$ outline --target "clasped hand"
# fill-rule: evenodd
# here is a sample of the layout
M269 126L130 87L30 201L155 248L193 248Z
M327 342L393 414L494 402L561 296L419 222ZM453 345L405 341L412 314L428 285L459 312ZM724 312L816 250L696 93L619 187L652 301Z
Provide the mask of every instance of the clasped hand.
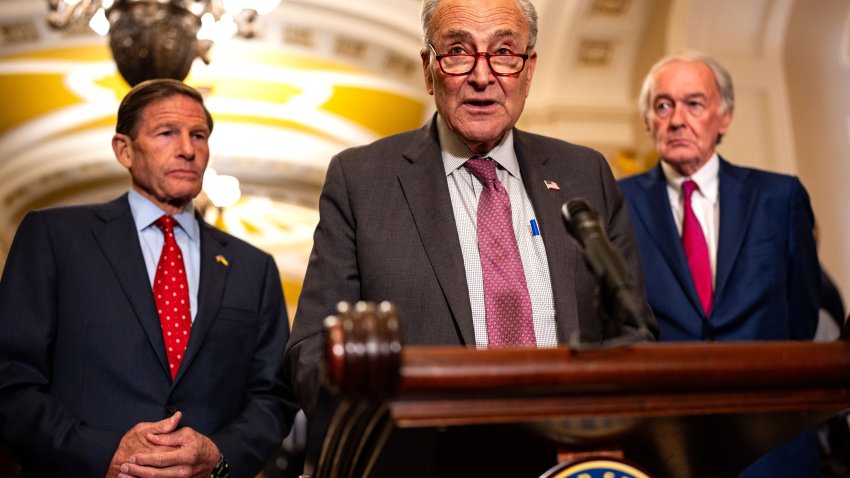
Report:
M109 466L106 478L204 477L208 478L220 457L220 450L210 439L188 427L177 429L182 416L182 412L177 412L172 416L161 421L153 423L138 423L123 436Z

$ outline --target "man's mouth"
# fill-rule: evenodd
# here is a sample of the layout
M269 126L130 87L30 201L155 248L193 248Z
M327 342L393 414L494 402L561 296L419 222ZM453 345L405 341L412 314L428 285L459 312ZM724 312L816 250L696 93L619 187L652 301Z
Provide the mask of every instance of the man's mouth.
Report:
M198 171L187 169L178 169L176 170L172 170L169 174L176 177L181 178L186 178L193 179L199 177Z
M483 113L488 113L496 107L497 103L491 100L468 100L463 103L464 107L465 107L474 112L477 111Z
M674 139L667 140L667 144L673 146L682 146L690 144L690 141L686 139L682 138L678 138Z

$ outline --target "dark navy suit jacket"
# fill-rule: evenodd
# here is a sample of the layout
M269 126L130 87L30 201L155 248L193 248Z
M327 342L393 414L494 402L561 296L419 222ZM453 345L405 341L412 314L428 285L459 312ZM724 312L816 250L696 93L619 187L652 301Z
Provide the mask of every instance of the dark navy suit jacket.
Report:
M714 306L709 318L703 312L691 277L669 203L666 180L660 166L646 173L621 180L620 185L631 215L646 280L647 295L660 327L660 341L700 340L769 340L812 339L817 325L820 291L820 271L813 234L813 215L807 193L798 179L794 177L734 166L721 159L719 171L719 233L715 282Z
M198 308L185 357L173 383L169 374L159 320L133 219L126 196L105 204L50 209L27 214L18 230L0 284L0 441L11 450L27 476L103 476L122 436L136 423L158 421L181 409L182 424L210 437L227 457L234 477L249 477L258 472L273 449L278 447L296 410L283 399L289 392L282 371L282 355L289 332L278 271L271 256L200 221L201 257Z
M648 299L659 325L659 339L663 341L714 341L808 340L813 338L817 326L820 291L820 269L813 234L813 214L807 192L796 177L735 166L720 158L719 171L719 232L713 308L709 317L702 310L688 267L669 201L666 180L660 165L646 173L621 180L620 185L630 212L643 268ZM803 465L807 457L818 454L814 437L798 438L797 451L781 453L772 452L747 470L743 476L785 476L798 478L819 475Z

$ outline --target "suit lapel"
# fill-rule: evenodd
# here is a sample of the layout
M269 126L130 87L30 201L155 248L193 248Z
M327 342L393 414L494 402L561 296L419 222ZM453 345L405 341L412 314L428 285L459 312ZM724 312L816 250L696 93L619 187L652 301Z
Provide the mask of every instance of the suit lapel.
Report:
M229 272L228 261L234 258L228 258L226 247L228 240L226 235L205 223L200 215L196 214L199 225L199 230L201 242L201 254L197 311L185 357L182 362L175 381L180 379L197 355L218 314Z
M475 345L475 336L464 263L450 198L436 131L436 124L433 120L429 126L424 127L419 138L404 154L410 165L398 178L424 247L434 271L465 344Z
M135 224L126 195L103 205L97 215L104 222L93 230L94 236L111 266L118 282L122 288L160 362L164 374L170 375L166 357L159 318L153 296L150 281L147 274Z
M754 204L752 200L755 195L751 187L745 187L748 171L735 167L721 158L718 176L719 182L719 230L715 287L715 304L722 293L729 280L730 273L736 257L739 251L748 226L751 222L751 217Z
M533 206L546 253L549 270L559 338L559 342L564 342L570 339L568 330L582 330L581 324L569 322L579 316L575 292L575 272L581 260L579 247L570 247L571 241L564 239L569 235L561 211L562 204L575 194L570 193L573 188L570 183L571 177L561 177L549 164L549 156L535 142L529 141L521 131L514 130L515 149L525 190ZM544 180L555 181L560 189L550 189L545 186Z
M632 201L637 216L644 225L645 230L649 231L651 239L664 258L674 276L689 299L694 308L701 316L705 315L693 282L670 205L666 179L659 164L646 177L642 178L640 185L646 190L646 194Z

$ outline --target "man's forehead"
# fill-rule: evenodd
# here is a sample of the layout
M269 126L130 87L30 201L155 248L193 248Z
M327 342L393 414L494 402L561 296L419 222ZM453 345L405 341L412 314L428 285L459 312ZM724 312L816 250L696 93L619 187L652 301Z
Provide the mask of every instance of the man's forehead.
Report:
M475 34L467 29L459 28L455 29L451 29L438 33L441 40L458 41L467 41L475 39ZM490 41L502 40L522 37L521 32L508 28L502 28L487 32L486 38Z
M437 9L433 18L432 25L435 34L440 38L460 38L467 36L479 35L483 33L492 38L527 36L527 25L523 14L516 0L498 0L494 1L466 0L448 0L441 3Z
M143 110L143 114L146 119L151 120L163 117L170 117L174 116L187 117L197 116L205 120L206 118L202 105L192 98L184 95L173 95L168 97L158 99L148 104Z
M661 67L654 75L652 97L671 96L691 98L697 96L709 97L714 95L719 91L711 68L701 62L674 61Z
M143 123L153 128L165 124L175 124L189 120L197 126L207 128L207 117L202 105L190 97L183 95L174 95L156 100L147 105L142 112Z

